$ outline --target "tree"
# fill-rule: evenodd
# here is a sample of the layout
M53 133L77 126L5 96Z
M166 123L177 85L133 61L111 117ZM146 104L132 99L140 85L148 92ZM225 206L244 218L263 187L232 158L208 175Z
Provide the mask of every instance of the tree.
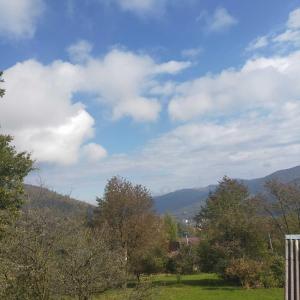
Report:
M95 223L102 226L105 223L110 230L110 235L112 247L122 249L123 257L124 272L126 277L128 272L131 271L139 277L140 271L140 263L152 249L156 247L157 243L161 241L161 237L164 233L162 223L159 217L155 215L153 207L153 202L149 191L144 187L140 185L135 185L124 179L117 177L112 177L106 186L103 199L97 199L98 203L98 210L97 208Z
M195 219L202 230L202 240L199 251L200 259L200 267L206 271L214 271L226 277L228 273L226 271L236 259L245 258L255 260L265 259L264 258L268 250L267 236L263 229L263 218L258 214L256 205L250 197L246 187L237 181L224 177L214 193L210 194L205 205Z
M27 210L18 220L14 225L10 226L10 234L5 235L0 244L0 266L1 270L0 281L0 289L3 294L0 294L1 299L21 299L28 300L32 299L43 300L51 300L57 292L55 281L57 277L57 273L55 267L55 252L57 244L57 240L61 237L59 230L61 223L59 219L53 218L51 214L40 211L31 212Z
M298 185L294 183L288 184L281 183L275 180L271 180L266 183L266 187L268 194L263 195L259 196L260 203L266 214L270 217L273 224L280 233L282 235L287 234L291 234L300 233L300 189Z
M80 300L86 300L91 299L94 294L98 294L103 292L109 288L118 287L121 283L121 267L122 259L119 251L110 248L107 237L107 228L93 228L87 227L83 224L71 222L65 231L58 247L57 264L58 275L59 281L57 285L60 289L62 295L68 295Z
M164 217L164 224L167 236L168 241L170 242L174 242L178 240L178 225L175 219L171 215L167 214L165 214Z
M274 253L280 256L283 256L285 251L285 245L283 237L286 234L295 234L300 233L300 189L299 184L297 181L290 183L282 183L276 180L270 180L265 185L266 191L262 194L257 196L256 199L258 205L261 210L260 214L264 216L268 230L270 247Z
M9 136L0 135L0 234L8 224L11 219L21 207L24 193L23 180L33 168L33 162L30 157L30 154L24 152L18 153L15 148L12 144L11 146L12 138Z
M22 202L22 197L24 193L23 182L24 179L33 168L33 162L30 157L30 154L23 152L18 153L13 145L11 145L12 137L5 135L0 135L0 238L3 231L20 207ZM5 93L4 89L0 88L0 97L3 97ZM0 72L0 83L3 82L2 76L3 72Z
M4 229L8 224L12 217L20 207L22 202L22 196L24 192L23 183L24 179L33 168L33 162L31 159L29 154L25 152L17 152L14 146L11 145L12 137L4 135L0 135L0 236ZM5 90L0 87L0 97L3 97ZM3 72L0 72L0 83L3 82L2 76Z
M86 226L83 218L62 218L45 209L38 209L34 211L26 210L14 225L10 226L10 231L0 242L0 299L21 299L28 300L35 299L39 300L62 299L62 297L70 296L80 300L86 300L91 299L93 294L100 293L111 287L121 286L120 269L121 258L120 253L110 247L107 237L107 229L91 228Z

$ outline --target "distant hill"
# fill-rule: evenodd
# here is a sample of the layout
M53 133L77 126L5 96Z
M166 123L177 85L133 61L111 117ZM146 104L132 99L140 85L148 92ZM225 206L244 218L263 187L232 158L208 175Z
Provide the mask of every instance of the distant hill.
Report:
M46 208L52 210L54 214L65 216L88 214L92 213L94 206L91 205L85 202L79 201L68 196L57 193L46 188L29 185L25 185L26 194L28 199L22 209L33 209ZM179 219L191 218L197 213L201 206L206 200L209 193L214 191L217 185L210 185L203 188L197 188L183 189L159 196L154 197L155 206L158 213L169 213L175 216ZM300 166L292 168L278 171L262 178L248 180L238 179L247 186L251 194L253 195L264 192L264 186L267 180L276 179L284 183L300 183Z
M217 185L211 185L203 188L185 189L176 191L160 196L154 198L156 208L159 213L169 213L176 216L180 219L189 218L195 215L205 201L210 191L214 191ZM264 192L264 186L266 182L270 180L275 179L283 183L300 183L300 166L292 168L278 171L262 178L248 180L238 179L247 186L251 194L255 195L256 194Z
M95 207L85 202L79 201L68 196L57 193L46 188L25 184L26 200L23 209L48 209L52 211L55 215L70 216L78 215L82 214L86 214Z

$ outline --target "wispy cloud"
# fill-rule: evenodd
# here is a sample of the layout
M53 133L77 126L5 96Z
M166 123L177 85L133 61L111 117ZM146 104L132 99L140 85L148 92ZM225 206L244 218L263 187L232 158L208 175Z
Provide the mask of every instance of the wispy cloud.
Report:
M218 32L223 32L234 26L238 24L238 20L228 12L226 8L222 7L218 7L211 16L207 11L205 11L201 12L201 13L197 19L197 22L203 22L206 30L211 33Z
M203 52L204 51L202 47L197 47L195 48L190 48L182 50L181 54L182 54L183 57L188 58L194 59L195 58L199 57Z
M260 36L251 42L246 49L248 51L254 51L258 50L263 49L269 46L274 47L285 49L289 49L294 48L300 46L300 8L297 8L290 13L287 21L285 25L282 29L275 33L269 33L268 35Z
M114 4L124 11L132 12L133 13L137 15L142 17L152 15L160 14L164 13L168 0L100 0L98 1L103 2L107 4Z

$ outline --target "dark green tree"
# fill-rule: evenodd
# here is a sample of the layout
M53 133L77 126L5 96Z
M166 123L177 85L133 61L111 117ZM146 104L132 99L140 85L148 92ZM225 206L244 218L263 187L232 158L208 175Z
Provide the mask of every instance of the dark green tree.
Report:
M202 240L199 251L200 261L200 266L203 271L214 271L225 277L232 263L241 262L245 260L258 261L258 265L260 266L259 260L264 261L268 251L268 236L264 229L263 217L258 214L258 210L256 204L250 196L246 187L236 180L224 177L217 188L215 192L208 196L206 204L197 215L196 220L202 232ZM245 272L250 271L245 269Z

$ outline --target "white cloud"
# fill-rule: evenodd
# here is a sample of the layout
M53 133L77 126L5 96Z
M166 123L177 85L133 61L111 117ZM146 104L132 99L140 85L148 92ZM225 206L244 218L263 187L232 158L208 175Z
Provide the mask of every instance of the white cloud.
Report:
M118 119L127 115L137 121L155 121L157 118L161 109L161 106L158 98L150 98L147 94L156 85L155 78L161 74L166 74L173 75L186 68L191 64L188 62L180 62L172 61L160 64L155 62L152 58L146 55L139 55L126 51L115 49L110 52L102 59L92 59L85 65L83 70L85 78L89 78L89 80L84 81L83 86L85 90L97 92L99 96L99 101L111 107L113 119Z
M83 105L78 102L72 103L72 95L80 84L80 80L77 75L79 70L78 67L68 63L58 61L46 66L34 60L30 60L16 65L5 71L5 78L6 96L1 102L0 117L2 126L1 131L15 136L15 143L19 149L24 150L32 151L35 159L46 162L54 162L62 164L69 164L74 163L78 160L81 144L87 139L93 137L93 130L94 120L85 110Z
M197 21L204 21L206 28L207 32L221 32L225 31L231 27L238 24L238 20L229 13L225 8L221 7L217 8L216 9L212 15L210 15L206 12L202 12L198 18L197 17Z
M243 67L237 70L231 69L225 70L216 75L207 75L186 83L180 84L176 87L174 95L169 105L169 112L172 119L185 121L199 117L205 117L211 115L218 116L227 114L233 111L236 113L256 109L268 109L274 105L282 104L286 101L300 99L300 87L297 83L300 72L300 52L295 52L285 57L259 58L247 61Z
M107 151L100 145L93 143L89 143L83 147L83 151L85 155L88 159L89 161L94 162L98 161L106 157L107 155Z
M287 27L290 29L300 29L300 8L298 8L294 10L289 14L289 18L287 23Z
M281 44L285 44L290 43L297 46L300 45L300 30L286 30L286 31L278 35L273 38L273 42Z
M284 32L278 34L273 37L273 42L284 46L289 45L289 44L295 46L300 46L300 8L297 8L290 13L289 16L288 20L286 24L286 28Z
M274 46L278 48L290 50L292 45L292 50L294 49L293 47L300 47L300 8L297 8L290 13L287 21L284 27L278 32L270 34L266 36L261 36L252 41L246 49L248 51L253 51L265 48L269 46Z
M79 40L79 41L74 44L73 44L67 48L68 53L72 61L80 63L87 61L90 57L91 52L93 47L92 44L87 41L83 40Z
M154 73L157 73L176 74L191 66L191 63L189 62L171 61L169 61L169 62L158 65L155 69Z
M261 36L252 41L246 49L248 51L254 51L259 49L264 48L269 45L269 41L267 36Z
M159 94L154 98L149 96L151 90L161 84L158 77L162 74L172 75L187 67L189 63L172 61L160 64L155 62L151 57L122 50L114 49L101 58L94 58L88 54L90 50L89 44L76 48L78 44L72 48L72 54L79 55L81 63L72 63L61 61L55 61L47 66L35 60L30 60L19 63L5 71L5 87L7 91L5 98L0 104L1 132L9 133L16 137L15 142L19 149L32 151L34 156L38 161L65 164L77 163L82 153L92 158L104 156L104 150L92 144L81 148L87 141L93 137L95 121L78 100L79 95L83 99L85 93L92 95L101 102L114 121L123 117L129 117L137 121L154 121L158 118L161 107ZM79 53L73 49L80 49ZM82 54L85 54L82 62Z
M42 14L44 9L44 4L43 0L0 0L0 35L10 38L31 38L35 33L37 22L39 18Z

